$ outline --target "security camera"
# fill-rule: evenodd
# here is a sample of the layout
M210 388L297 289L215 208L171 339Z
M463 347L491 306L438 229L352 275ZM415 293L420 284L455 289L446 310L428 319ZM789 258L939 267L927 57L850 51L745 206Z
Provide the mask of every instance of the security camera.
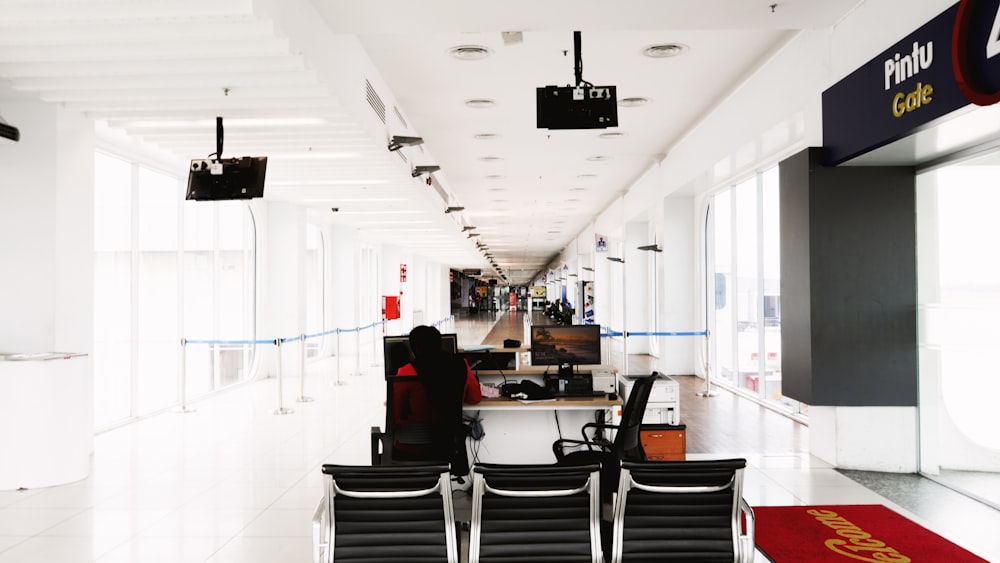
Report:
M335 213L339 212L339 208L337 207L332 207L331 210L331 212Z
M425 165L423 166L415 166L412 171L411 175L415 178L421 175L425 174L429 174L440 170L440 166L436 165Z
M388 145L388 151L396 151L403 147L420 145L424 142L422 138L418 137L400 136L392 136Z

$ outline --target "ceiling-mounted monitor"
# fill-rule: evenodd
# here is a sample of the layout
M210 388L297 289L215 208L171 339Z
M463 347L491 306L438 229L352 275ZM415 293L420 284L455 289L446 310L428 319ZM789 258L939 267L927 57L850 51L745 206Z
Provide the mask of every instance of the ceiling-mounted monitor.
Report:
M267 157L252 157L246 156L239 158L213 159L196 159L191 162L186 196L186 200L233 200L257 198L263 197Z
M536 88L536 117L537 127L553 130L566 129L590 129L614 127L618 126L616 86L586 86L582 85L564 87L550 86Z

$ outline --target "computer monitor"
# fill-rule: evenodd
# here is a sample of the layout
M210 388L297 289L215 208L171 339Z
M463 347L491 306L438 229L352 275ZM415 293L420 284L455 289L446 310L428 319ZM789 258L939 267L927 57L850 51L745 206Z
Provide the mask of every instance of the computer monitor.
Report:
M384 353L385 375L396 375L400 367L412 361L413 355L409 345L409 335L399 335L397 336L388 336L384 337ZM457 334L453 333L442 334L442 349L447 352L454 354L458 352L457 338Z
M191 162L185 199L203 201L251 199L263 197L267 161L267 157L243 157L217 160L196 159Z
M531 365L553 365L560 366L560 372L571 372L574 365L598 365L602 363L601 358L600 325L555 325L531 326Z

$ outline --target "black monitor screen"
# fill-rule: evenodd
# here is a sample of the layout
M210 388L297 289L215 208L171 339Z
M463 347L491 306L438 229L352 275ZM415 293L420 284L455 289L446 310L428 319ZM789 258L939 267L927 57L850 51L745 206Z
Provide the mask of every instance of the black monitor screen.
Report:
M532 325L531 330L531 365L598 365L602 363L601 358L600 325L554 325L536 326Z
M399 336L388 336L384 337L384 353L385 375L396 375L400 367L412 361L413 357L409 344L409 335L401 335ZM453 354L457 353L458 348L457 343L457 335L453 333L442 334L442 350Z
M220 161L193 160L190 167L186 196L186 200L232 200L258 198L263 197L266 169L267 157L224 158Z

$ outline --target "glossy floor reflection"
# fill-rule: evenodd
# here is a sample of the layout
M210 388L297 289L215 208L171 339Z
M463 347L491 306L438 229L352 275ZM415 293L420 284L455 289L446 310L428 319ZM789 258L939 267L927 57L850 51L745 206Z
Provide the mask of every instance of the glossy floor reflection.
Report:
M193 404L194 413L168 412L97 435L92 473L86 480L62 486L26 491L0 491L0 563L60 562L140 563L262 563L311 562L311 514L322 494L321 463L369 463L368 430L383 421L383 387L381 362L367 345L359 357L328 359L308 365L304 390L313 402L296 402L302 388L298 377L287 377L282 383L284 401L279 404L277 379L253 383ZM915 476L856 475L836 470L808 455L808 428L723 392L711 399L698 398L687 387L682 398L682 421L690 426L689 458L740 456L749 460L744 493L752 505L879 503L895 510L990 561L1000 561L1000 513L940 487L936 490ZM460 334L460 344L475 344L521 326L519 319L492 313L460 316L450 329ZM280 405L295 410L290 414L273 414Z

